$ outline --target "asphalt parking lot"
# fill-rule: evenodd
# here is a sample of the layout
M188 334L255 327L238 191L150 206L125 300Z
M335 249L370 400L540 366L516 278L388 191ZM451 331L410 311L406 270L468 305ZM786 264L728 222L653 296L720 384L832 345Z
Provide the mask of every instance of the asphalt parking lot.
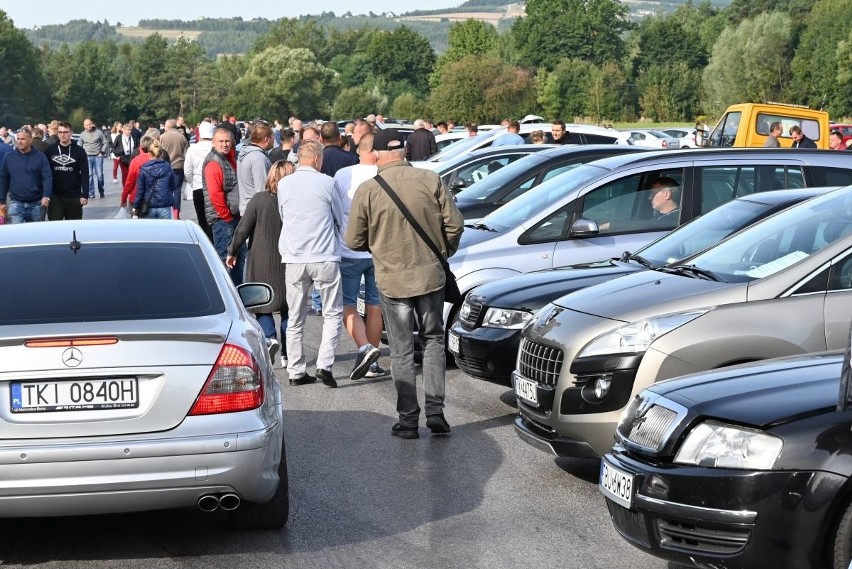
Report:
M290 387L284 370L275 369L283 387L292 509L288 526L282 531L232 532L222 527L218 515L194 511L160 512L79 518L0 520L0 564L11 567L31 566L73 568L112 567L282 567L293 568L342 567L391 568L480 567L662 568L670 566L631 547L612 528L603 498L597 490L598 460L555 459L519 441L511 427L516 413L509 387L475 380L455 368L449 369L446 416L454 430L449 438L432 438L421 421L420 440L402 440L389 435L395 419L395 393L391 377L348 381L356 346L344 333L334 371L340 387L332 390L320 384ZM118 209L120 189L107 178L107 198L97 198L84 208L86 218L112 217ZM320 334L321 317L309 316L306 337L310 373ZM184 217L194 218L191 202L183 201ZM389 369L386 346L380 363Z

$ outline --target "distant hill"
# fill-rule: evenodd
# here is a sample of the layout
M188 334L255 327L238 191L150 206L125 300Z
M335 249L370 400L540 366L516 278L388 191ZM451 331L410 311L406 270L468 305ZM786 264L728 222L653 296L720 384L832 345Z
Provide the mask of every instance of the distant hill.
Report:
M244 20L240 17L228 18L200 18L192 21L159 19L140 20L138 26L111 25L108 21L90 22L86 20L72 20L66 24L42 26L38 28L22 30L34 45L55 48L63 44L73 44L89 40L101 41L109 39L118 42L140 42L153 33L158 33L167 39L175 40L180 34L195 39L204 48L208 55L244 53L250 50L259 37L267 33L275 21L262 18ZM524 2L509 3L505 0L466 0L456 8L437 10L416 10L403 13L386 12L381 14L370 13L357 15L348 12L339 16L332 12L324 12L318 15L302 16L300 20L312 19L329 28L346 29L366 27L392 29L404 24L427 38L435 51L441 54L446 48L449 27L455 22L470 19L486 21L501 30L509 28L513 21L524 14ZM689 0L624 0L635 20L650 14L670 11ZM722 7L728 5L731 0L711 0L713 4Z

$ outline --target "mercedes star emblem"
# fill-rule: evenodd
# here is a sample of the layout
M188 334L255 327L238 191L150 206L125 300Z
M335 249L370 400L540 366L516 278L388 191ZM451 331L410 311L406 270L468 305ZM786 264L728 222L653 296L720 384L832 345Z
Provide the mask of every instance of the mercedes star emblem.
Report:
M82 362L82 352L76 348L72 347L65 350L62 355L62 360L64 364L68 367L75 367L79 366Z

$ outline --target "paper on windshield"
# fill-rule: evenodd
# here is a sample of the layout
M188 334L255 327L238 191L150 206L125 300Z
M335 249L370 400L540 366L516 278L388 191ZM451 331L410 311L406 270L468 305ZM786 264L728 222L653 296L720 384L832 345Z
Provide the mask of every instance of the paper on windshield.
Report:
M746 275L755 278L764 278L782 270L794 264L803 259L808 257L808 254L802 251L794 251L780 258L753 268L745 272Z

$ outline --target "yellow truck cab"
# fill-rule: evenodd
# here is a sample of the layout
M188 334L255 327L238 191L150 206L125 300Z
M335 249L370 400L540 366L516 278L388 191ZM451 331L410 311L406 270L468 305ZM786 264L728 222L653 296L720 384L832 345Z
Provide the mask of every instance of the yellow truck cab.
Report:
M789 134L790 127L799 126L807 137L814 141L819 149L828 149L829 125L829 117L827 112L816 110L803 106L774 103L742 103L729 106L705 142L705 146L714 147L763 147L770 132L770 125L774 122L781 122L782 133L778 140L782 148L790 148L793 141Z

